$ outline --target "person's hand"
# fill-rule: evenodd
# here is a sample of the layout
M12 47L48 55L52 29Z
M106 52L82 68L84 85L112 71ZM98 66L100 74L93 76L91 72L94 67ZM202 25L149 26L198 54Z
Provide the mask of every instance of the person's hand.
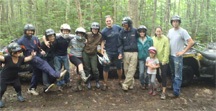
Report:
M122 59L122 54L119 54L118 59Z
M34 52L34 49L31 53L32 58L33 57L36 56L36 52Z
M177 51L176 56L182 56L184 53L184 51L180 51L182 52L178 52Z
M44 55L47 53L45 51L41 49L41 54Z
M46 41L45 44L49 49L50 47L50 41Z
M162 65L166 65L166 63L162 62Z
M104 51L105 50L101 49L101 54L104 55Z

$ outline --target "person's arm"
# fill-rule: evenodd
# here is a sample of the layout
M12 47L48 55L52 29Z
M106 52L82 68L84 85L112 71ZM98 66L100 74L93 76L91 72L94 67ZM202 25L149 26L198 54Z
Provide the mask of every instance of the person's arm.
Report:
M165 65L167 61L169 61L170 48L169 41L168 39L165 39L165 43L164 46L165 44L164 49L164 56L162 60L162 65Z
M159 63L158 65L157 63L156 65L152 67L155 69L156 69L160 67Z
M104 48L105 40L102 40L101 45L101 54L104 55Z
M26 62L31 61L36 54L36 52L32 51L30 56L24 58L24 62Z
M118 44L118 50L119 54L118 59L122 59L123 57L123 41L121 36L121 32L118 38L118 42L119 46Z
M47 42L45 35L42 37L45 44L48 48L50 48L50 44L48 40Z
M0 54L0 61L2 62L6 61L5 60L4 56L1 56Z

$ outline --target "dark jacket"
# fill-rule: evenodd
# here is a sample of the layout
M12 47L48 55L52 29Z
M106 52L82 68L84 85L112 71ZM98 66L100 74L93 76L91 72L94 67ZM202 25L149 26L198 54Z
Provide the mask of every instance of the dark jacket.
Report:
M124 29L121 30L120 35L118 41L119 39L119 43L118 47L119 46L118 50L119 54L123 54L123 52L138 52L137 41L138 36L139 36L136 29L132 27L131 28L129 31L125 31Z
M33 35L31 38L30 36L30 38L25 35L24 36L20 38L17 42L22 47L23 51L25 57L30 55L33 50L36 52L37 52L37 56L40 56L40 51L41 53L40 46L40 42L37 37Z

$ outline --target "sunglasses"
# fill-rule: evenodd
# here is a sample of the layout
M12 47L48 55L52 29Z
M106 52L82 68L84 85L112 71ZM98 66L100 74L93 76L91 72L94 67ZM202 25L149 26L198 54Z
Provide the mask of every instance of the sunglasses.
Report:
M21 53L22 53L22 50L18 50L20 51L14 52L14 54Z

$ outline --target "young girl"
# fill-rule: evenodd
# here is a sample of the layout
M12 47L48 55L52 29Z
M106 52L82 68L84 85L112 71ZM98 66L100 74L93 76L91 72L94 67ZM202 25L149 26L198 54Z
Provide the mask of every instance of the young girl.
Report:
M166 93L165 95L166 87L166 74L168 69L169 57L170 50L169 45L169 41L167 37L163 35L162 34L162 29L159 25L155 30L155 37L153 37L153 40L154 46L157 50L157 56L159 60L160 64L161 73L161 77L159 73L159 69L158 67L156 77L158 81L163 88L162 89L161 99L163 100L166 99Z
M144 64L148 67L147 69L147 73L149 77L150 83L150 89L149 94L153 95L154 96L157 94L156 91L157 93L155 80L156 76L156 69L160 67L159 65L159 61L156 56L157 55L157 51L155 47L151 47L147 50L149 50L149 57L147 57L146 62L146 64Z
M5 64L1 72L0 77L0 108L4 107L4 104L2 102L2 97L5 91L6 91L7 85L13 85L14 88L17 93L17 97L20 102L22 102L26 100L22 97L21 90L21 86L18 74L18 72L21 66L24 62L28 62L28 61L32 60L32 58L37 54L33 52L32 52L30 56L26 57L21 56L21 52L22 52L20 45L17 44L19 43L11 43L10 45L9 43L8 49L9 55L4 56L0 56L0 61L4 63Z

